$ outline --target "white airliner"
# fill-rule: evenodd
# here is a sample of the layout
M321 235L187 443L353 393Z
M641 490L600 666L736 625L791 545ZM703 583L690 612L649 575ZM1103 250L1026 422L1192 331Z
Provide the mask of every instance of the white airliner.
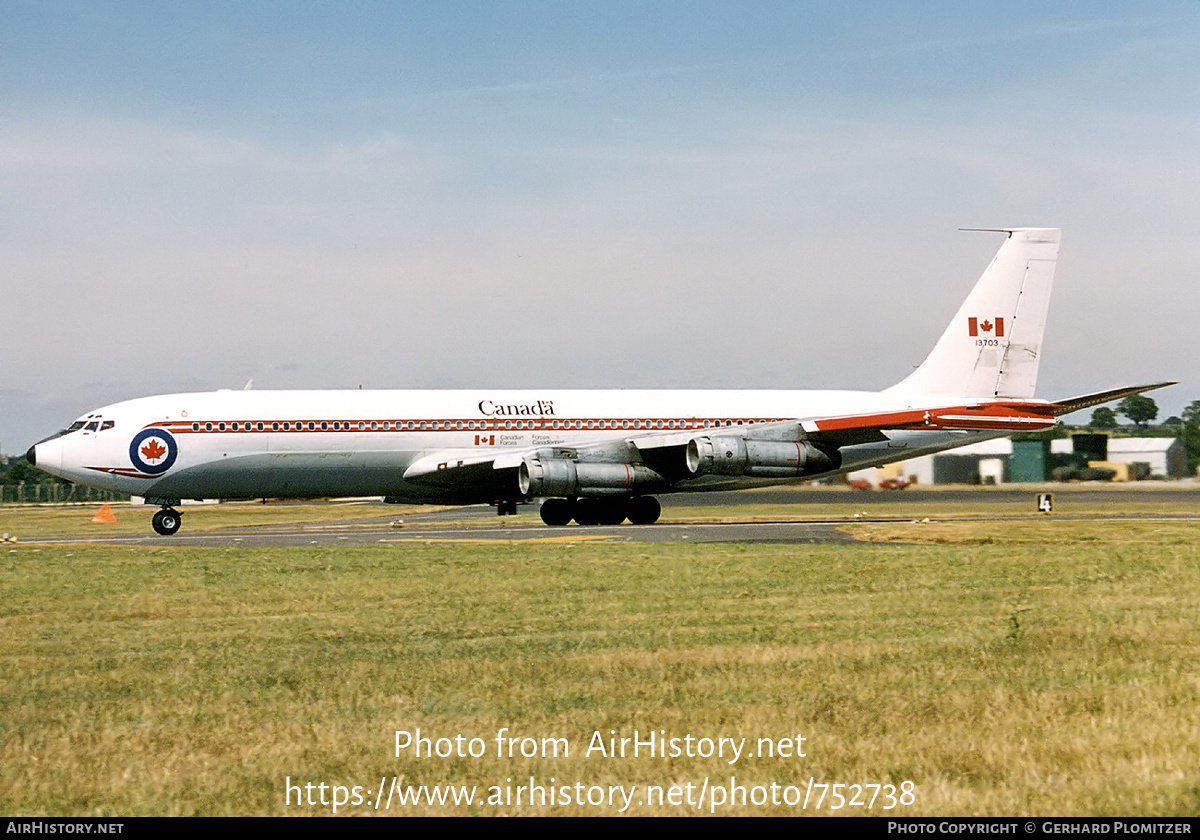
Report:
M541 499L541 517L548 525L654 523L660 515L659 494L814 479L902 460L1012 433L1052 428L1058 416L1171 383L1122 388L1057 402L1033 399L1060 230L1016 227L1002 230L1007 238L924 363L900 383L883 391L465 391L225 391L146 397L99 408L29 449L27 459L48 472L82 484L136 495L162 507L153 517L153 529L166 536L179 530L181 499L316 498L378 495L393 501L454 504L496 503L501 514L515 513L517 504Z

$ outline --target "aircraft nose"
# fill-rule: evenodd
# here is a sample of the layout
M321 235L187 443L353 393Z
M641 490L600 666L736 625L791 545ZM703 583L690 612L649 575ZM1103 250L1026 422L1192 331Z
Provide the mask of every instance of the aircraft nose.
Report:
M61 469L63 461L62 435L56 435L36 443L25 453L25 457L28 462L42 470L58 475Z

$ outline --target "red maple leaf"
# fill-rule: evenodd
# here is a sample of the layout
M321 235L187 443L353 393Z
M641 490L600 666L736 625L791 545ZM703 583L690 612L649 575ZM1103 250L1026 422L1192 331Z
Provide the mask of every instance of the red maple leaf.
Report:
M162 457L168 451L156 439L150 439L147 444L142 447L140 451L147 460L156 460Z
M980 328L985 332L989 332L992 330L993 326L991 322L986 319L981 325L980 323Z

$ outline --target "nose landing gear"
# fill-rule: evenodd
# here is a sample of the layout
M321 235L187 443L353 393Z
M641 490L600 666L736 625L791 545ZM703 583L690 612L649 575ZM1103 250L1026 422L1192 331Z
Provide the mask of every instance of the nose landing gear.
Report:
M179 529L181 525L181 514L172 508L168 507L167 506L155 513L152 519L152 527L159 535L169 536L175 534Z

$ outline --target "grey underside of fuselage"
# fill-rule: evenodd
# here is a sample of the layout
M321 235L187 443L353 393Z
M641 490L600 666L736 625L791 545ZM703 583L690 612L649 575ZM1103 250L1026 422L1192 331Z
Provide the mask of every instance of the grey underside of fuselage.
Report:
M474 504L518 497L516 468L494 469L490 463L459 466L413 481L403 479L404 470L426 452L400 451L347 451L303 453L291 452L233 456L176 471L148 485L140 495L158 499L329 498L363 496L381 496L417 503ZM1002 436L999 432L962 433L950 441L944 433L896 432L885 442L842 448L843 467L831 475L932 453L973 441ZM788 483L782 480L710 475L647 487L630 488L635 492L654 493L730 489ZM821 475L810 475L801 480L820 479Z
M146 488L145 496L159 498L209 498L232 499L261 498L323 498L361 496L388 496L423 502L455 504L471 504L505 497L506 485L516 487L515 470L493 470L490 465L457 470L453 485L443 482L434 486L404 481L403 472L422 453L345 451L321 453L277 453L234 456L173 472Z

